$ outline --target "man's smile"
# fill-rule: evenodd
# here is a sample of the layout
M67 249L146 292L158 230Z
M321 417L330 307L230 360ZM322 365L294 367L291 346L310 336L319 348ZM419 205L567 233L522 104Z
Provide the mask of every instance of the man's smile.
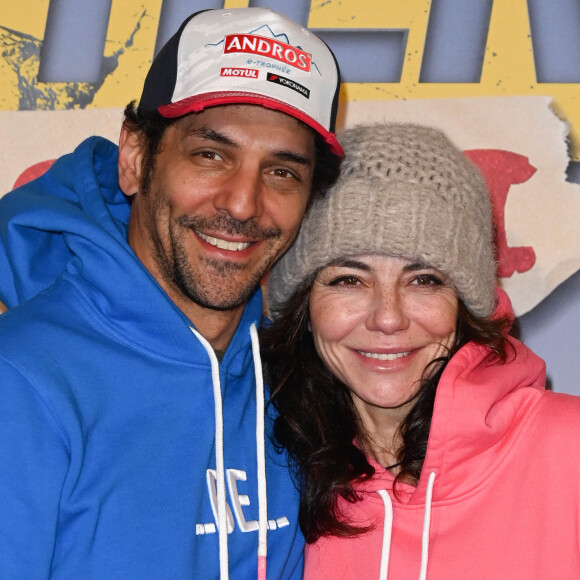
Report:
M252 244L249 242L233 242L210 236L208 236L196 230L195 229L195 233L203 240L207 243L216 247L219 249L231 251L240 251L248 248Z

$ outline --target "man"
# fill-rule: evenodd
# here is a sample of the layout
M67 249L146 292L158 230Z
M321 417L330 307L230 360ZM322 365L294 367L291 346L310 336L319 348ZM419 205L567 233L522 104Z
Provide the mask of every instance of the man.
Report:
M333 133L340 76L331 51L310 32L267 9L206 10L189 18L159 54L148 73L139 105L128 105L118 148L99 137L86 140L74 153L58 160L45 175L0 199L0 298L10 309L0 317L0 575L1 579L121 579L266 578L266 556L268 578L301 578L302 539L297 524L297 497L283 456L276 454L270 439L270 420L264 417L264 398L256 330L262 311L260 280L292 243L311 196L322 194L335 178L342 151Z

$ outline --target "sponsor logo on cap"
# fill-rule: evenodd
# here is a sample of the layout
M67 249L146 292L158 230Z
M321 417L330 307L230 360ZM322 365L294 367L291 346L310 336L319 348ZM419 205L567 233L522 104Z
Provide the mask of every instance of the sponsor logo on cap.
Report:
M232 35L227 35L225 39L224 54L233 53L246 53L258 55L274 59L304 71L309 72L311 67L311 55L308 53L298 48L274 39L264 37L250 34L234 34Z
M310 90L302 85L292 80L282 76L271 73L267 73L267 81L287 87L301 94L307 98L309 98L310 94Z
M227 67L223 67L221 70L220 76L227 77L236 77L253 78L258 79L259 75L259 71L257 69L241 68Z

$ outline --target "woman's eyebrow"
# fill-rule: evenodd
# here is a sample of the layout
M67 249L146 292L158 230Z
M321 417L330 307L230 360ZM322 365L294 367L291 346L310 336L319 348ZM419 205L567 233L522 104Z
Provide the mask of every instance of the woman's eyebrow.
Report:
M403 271L407 272L411 272L413 271L429 269L431 270L435 270L437 269L433 267L421 262L413 262L404 266Z
M370 271L372 270L371 266L365 263L352 258L336 258L327 264L327 266L342 267L362 270L365 271Z

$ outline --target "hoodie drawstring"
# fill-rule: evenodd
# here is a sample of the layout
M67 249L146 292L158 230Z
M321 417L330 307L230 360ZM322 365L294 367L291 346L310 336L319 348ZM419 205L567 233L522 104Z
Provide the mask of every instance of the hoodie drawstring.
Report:
M217 521L219 544L220 580L229 580L228 533L225 480L223 420L223 409L221 387L219 372L219 364L213 349L209 343L198 331L190 327L194 334L207 351L211 364L214 404L215 426L216 472L217 502ZM258 504L259 517L258 522L258 580L266 580L267 532L268 528L267 511L267 493L265 459L265 412L264 387L257 329L255 323L250 326L250 333L256 382L256 434L257 456Z
M385 512L384 517L383 538L381 554L381 562L380 567L379 580L386 580L388 575L388 570L390 551L392 527L393 523L393 511L391 498L386 490L382 489L377 491L383 500Z
M216 477L217 499L217 521L219 544L220 580L229 580L229 564L227 538L227 522L225 480L224 455L223 424L223 411L221 387L219 372L219 364L213 349L207 340L195 329L190 327L192 331L206 350L211 362L212 379L214 403L215 431L214 437L216 454Z
M422 539L422 547L421 566L419 580L426 580L428 559L430 526L433 488L436 475L436 472L431 472L429 476L426 492L425 503L425 508Z
M387 491L382 489L376 491L382 498L384 505L384 516L383 539L381 554L381 559L379 576L379 580L387 580L393 522L393 512L392 501ZM425 509L422 536L422 544L421 563L419 580L426 580L429 546L429 539L431 519L431 513L433 489L436 473L432 471L429 476L427 486L425 498Z
M267 514L267 489L265 459L265 429L264 425L265 417L264 387L258 335L256 326L254 322L250 328L250 332L255 372L256 386L256 430L257 464L259 522L258 535L258 580L266 580L267 538L268 525Z

